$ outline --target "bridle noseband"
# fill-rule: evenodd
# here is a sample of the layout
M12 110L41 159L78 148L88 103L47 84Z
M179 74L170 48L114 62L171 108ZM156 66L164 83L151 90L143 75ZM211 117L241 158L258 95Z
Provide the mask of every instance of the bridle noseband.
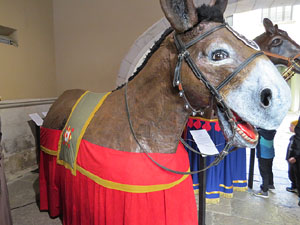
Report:
M259 51L253 54L243 62L225 79L216 87L214 87L200 70L190 55L188 48L189 48L198 42L211 34L216 31L223 28L227 28L229 25L222 23L224 24L219 25L200 35L186 44L182 42L178 34L174 33L174 39L175 43L178 53L178 60L175 69L173 83L174 88L177 86L179 90L179 96L184 98L185 104L185 108L193 110L192 111L193 116L198 113L203 114L201 110L197 110L193 108L186 97L181 80L181 68L183 60L184 59L196 77L203 82L217 102L223 111L229 111L229 115L230 114L230 110L227 106L219 92L223 87L227 84L245 67L250 63L257 57L264 54L263 52ZM232 32L232 28L227 29L236 36L238 34ZM232 115L228 116L232 117Z
M131 132L136 142L143 151L149 158L153 162L160 167L167 171L178 174L183 174L183 175L200 173L217 164L228 154L230 149L233 145L233 139L235 135L236 125L233 114L231 110L227 105L219 92L223 87L227 84L244 68L249 64L256 58L264 54L263 52L259 51L253 54L239 65L232 73L228 76L216 87L214 87L200 70L194 61L191 57L188 49L195 44L206 37L218 30L224 28L226 28L232 33L239 39L241 40L247 45L258 50L257 46L253 46L253 43L237 33L230 27L225 23L217 26L198 36L194 39L185 44L183 43L178 34L174 33L174 39L175 43L178 53L178 60L176 64L174 75L173 84L174 87L178 87L179 92L179 96L183 98L185 102L185 109L191 109L193 115L198 113L202 114L203 111L194 109L188 100L185 94L181 80L181 67L184 59L196 77L203 82L214 98L218 106L225 116L230 125L232 132L232 137L227 141L226 145L222 151L217 155L212 163L203 169L201 170L189 172L177 171L168 168L162 165L153 159L143 147L139 142L133 128L130 116L127 97L127 82L125 85L125 102L128 119ZM179 139L185 147L199 155L207 156L192 148L180 137Z

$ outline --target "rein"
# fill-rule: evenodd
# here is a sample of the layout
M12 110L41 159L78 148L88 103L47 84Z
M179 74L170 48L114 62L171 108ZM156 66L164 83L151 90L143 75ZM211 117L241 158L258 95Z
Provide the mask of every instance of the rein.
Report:
M130 130L135 140L138 145L151 161L159 167L169 172L176 173L174 174L189 175L196 174L205 171L211 167L218 164L222 159L218 157L209 165L206 167L204 169L195 171L187 172L173 170L167 167L166 167L155 160L148 154L151 153L147 151L140 143L133 128L128 103L127 92L128 86L128 82L126 82L125 87L125 101L126 111L128 119ZM198 154L199 154L199 152L191 148L187 143L183 143L184 145L185 146ZM180 141L182 140L180 137ZM227 146L226 144L225 149ZM227 147L230 148L230 147L231 146ZM226 150L229 151L229 149Z
M300 65L294 60L299 57L300 57L300 54L298 54L295 56L291 58L280 55L273 53L265 51L264 50L264 54L271 57L279 59L281 59L287 62L287 66L286 70L282 73L283 78L287 81L292 78L295 74L296 72L292 71L295 69L299 71L300 71Z
M188 48L189 48L201 40L218 30L224 28L228 29L232 33L239 39L243 41L247 45L253 48L256 46L249 45L247 41L226 24L224 23L220 25L215 27L200 35L186 44L182 42L178 34L174 33L174 39L176 47L178 51L178 60L176 64L174 75L173 84L174 87L178 87L179 92L179 96L183 98L185 102L185 107L188 111L189 107L192 111L192 115L196 115L198 113L203 114L203 110L197 110L192 107L185 95L182 83L181 82L181 68L183 60L184 59L196 77L203 82L212 95L215 99L217 103L218 108L224 113L226 118L230 125L232 131L232 135L230 139L226 144L223 150L218 154L216 156L213 162L208 165L208 166L201 170L188 172L178 171L173 170L162 165L155 160L150 156L148 151L141 145L135 133L133 128L128 104L127 93L128 82L126 82L125 87L125 103L128 120L131 132L137 144L153 163L165 170L176 174L180 174L187 175L199 173L205 171L211 167L218 164L229 152L230 148L234 145L232 144L236 131L236 124L234 118L235 118L231 110L227 105L219 92L223 87L227 84L244 68L249 64L256 58L264 54L263 52L259 51L253 54L243 62L225 79L216 87L212 85L200 70L196 64L191 57ZM196 150L191 147L180 137L179 139L183 145L192 151L203 156L208 156Z

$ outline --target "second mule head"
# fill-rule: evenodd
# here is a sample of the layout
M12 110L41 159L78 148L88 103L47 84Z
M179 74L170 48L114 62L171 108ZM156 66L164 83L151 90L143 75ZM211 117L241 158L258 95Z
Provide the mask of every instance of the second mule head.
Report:
M290 37L286 31L279 29L277 24L274 25L268 18L264 18L263 23L265 28L265 32L254 39L254 40L271 60L274 64L278 66L282 65L286 67L292 66L292 70L296 73L300 73L300 65L299 67L300 59L300 46Z

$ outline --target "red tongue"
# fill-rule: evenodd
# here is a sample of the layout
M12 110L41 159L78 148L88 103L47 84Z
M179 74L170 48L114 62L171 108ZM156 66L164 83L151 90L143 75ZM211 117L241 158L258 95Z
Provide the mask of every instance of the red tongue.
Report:
M256 134L252 126L249 124L241 120L241 118L234 112L233 111L235 118L236 122L238 122L237 126L249 137L252 139L255 139L256 138Z
M252 125L251 127L248 123L242 122L244 123L239 123L237 126L249 137L252 139L255 139L256 137L256 135L254 131Z

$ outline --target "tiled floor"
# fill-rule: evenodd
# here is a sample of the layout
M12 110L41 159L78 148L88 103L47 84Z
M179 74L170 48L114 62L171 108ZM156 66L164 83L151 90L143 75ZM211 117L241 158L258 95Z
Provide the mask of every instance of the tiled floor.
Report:
M287 175L287 162L285 161L286 147L291 134L288 129L290 121L298 118L298 114L293 113L289 113L278 130L275 138L276 156L274 160L273 173L274 171L276 189L274 193L270 193L270 198L266 199L259 198L252 195L250 190L247 192L234 192L234 197L231 199L222 198L219 204L206 204L206 225L218 225L222 224L241 225L250 225L254 224L265 225L269 224L276 225L293 225L300 224L300 207L297 205L298 201L297 195L286 191L285 188L290 185ZM38 172L32 171L8 183L10 201L14 225L57 225L62 224L59 218L53 219L49 218L47 212L40 212L36 200L38 197ZM254 185L254 189L259 189L260 179L256 160L255 164Z

